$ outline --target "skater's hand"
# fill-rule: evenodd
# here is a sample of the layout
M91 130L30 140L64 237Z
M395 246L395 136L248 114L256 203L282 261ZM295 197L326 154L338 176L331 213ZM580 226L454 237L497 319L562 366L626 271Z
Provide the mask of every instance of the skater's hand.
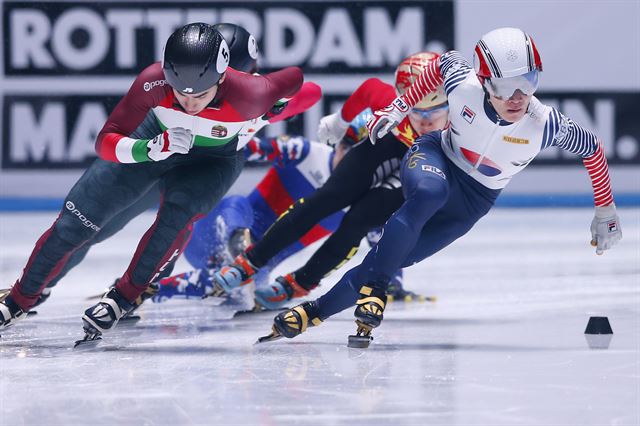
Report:
M399 124L409 112L409 107L401 97L398 97L389 105L379 110L373 112L373 117L370 118L367 123L367 127L369 131L369 138L371 143L375 145L377 139L384 137L388 132Z
M604 251L609 249L619 241L622 237L621 227L618 215L617 216L615 205L608 205L610 206L596 207L595 210L595 215L591 225L591 235L592 233L591 245L596 247L596 254L601 255Z
M331 146L333 146L341 141L345 134L350 124L344 120L341 115L341 111L324 117L320 121L318 132L318 137L319 141Z
M187 154L193 145L193 141L194 139L190 130L178 127L174 128L168 129L161 134L150 140L147 145L148 151L148 157L153 161L161 161L176 153L181 154Z

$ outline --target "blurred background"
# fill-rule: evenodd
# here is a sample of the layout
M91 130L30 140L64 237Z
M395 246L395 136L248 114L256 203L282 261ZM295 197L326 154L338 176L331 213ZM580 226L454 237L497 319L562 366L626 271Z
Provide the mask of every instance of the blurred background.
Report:
M94 141L107 116L141 69L160 58L166 38L178 27L188 22L230 22L242 25L256 36L260 49L261 73L292 65L303 67L306 80L320 84L325 94L317 106L291 121L266 128L267 136L289 132L314 139L319 119L337 108L364 79L375 76L392 83L395 67L406 55L423 50L441 52L457 48L471 61L474 44L481 35L499 26L517 26L532 34L540 51L544 67L538 97L598 134L605 142L617 205L640 205L640 3L636 0L578 1L363 1L292 1L100 2L78 1L3 1L0 91L1 148L0 153L0 210L55 210L85 167L95 158ZM556 150L547 150L512 181L499 202L503 206L592 206L591 184L579 159ZM258 178L262 169L250 168L241 177L231 192L245 192Z

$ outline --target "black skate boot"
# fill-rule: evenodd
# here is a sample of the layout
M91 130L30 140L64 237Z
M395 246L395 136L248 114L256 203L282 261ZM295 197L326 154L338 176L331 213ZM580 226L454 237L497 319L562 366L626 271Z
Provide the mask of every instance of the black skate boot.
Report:
M138 315L133 313L147 300L151 298L156 295L159 291L159 285L156 281L156 283L151 283L147 288L141 295L137 297L133 303L133 308L129 311L121 318L120 323L122 325L126 324L129 325L134 325L142 318Z
M8 291L7 293L0 295L0 331L1 331L9 327L19 320L23 319L27 316L25 312L17 305L9 295Z
M383 319L383 314L387 298L385 291L377 288L364 285L359 291L361 298L357 300L354 314L356 318L357 330L355 335L350 335L348 339L348 347L357 348L368 348L373 337L371 335L372 329L378 327Z
M134 305L126 300L118 291L116 288L112 288L97 304L87 309L82 318L85 336L82 340L76 341L76 347L83 343L94 342L101 339L102 333L111 330L126 313L133 309Z
M33 306L32 308L34 308L42 304L47 301L51 294L51 288L46 287L48 288L44 288L42 292L36 302ZM32 312L36 313L33 311L29 311L29 315Z
M279 339L283 337L292 338L304 332L307 328L319 325L322 321L318 315L318 308L315 301L310 301L294 307L278 314L274 319L271 334L259 338L256 343L260 343L267 342Z
M36 315L37 313L33 308L37 307L46 301L50 296L51 292L51 288L45 288L33 306L26 314L28 316ZM0 302L4 300L11 292L11 288L4 289L0 289Z
M407 302L405 303L414 302L434 302L438 299L434 296L427 296L415 293L415 292L405 289L401 283L396 284L392 282L389 286L387 290L387 304L394 302Z

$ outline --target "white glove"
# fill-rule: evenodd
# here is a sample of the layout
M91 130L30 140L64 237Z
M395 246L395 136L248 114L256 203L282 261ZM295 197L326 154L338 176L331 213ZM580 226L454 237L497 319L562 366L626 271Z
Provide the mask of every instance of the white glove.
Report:
M373 112L373 116L367 121L367 127L369 131L369 138L371 143L375 145L377 139L384 137L388 132L399 124L409 112L409 107L400 96L389 105L379 110Z
M591 225L591 235L592 233L591 245L596 247L596 255L602 255L604 251L609 249L619 241L622 237L622 235L619 218L617 214L615 205L608 205L610 206L595 207L595 215Z
M161 134L150 140L147 145L148 151L148 157L153 161L161 161L176 153L183 154L187 154L193 145L193 139L191 131L188 129L178 127L174 128L168 129Z
M318 132L318 137L319 141L327 144L333 146L342 140L349 126L349 122L347 122L342 118L340 110L339 112L323 117L320 121Z

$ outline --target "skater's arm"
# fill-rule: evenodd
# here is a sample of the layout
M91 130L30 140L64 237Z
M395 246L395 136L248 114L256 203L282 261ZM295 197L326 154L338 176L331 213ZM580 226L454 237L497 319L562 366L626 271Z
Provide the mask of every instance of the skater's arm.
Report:
M602 254L618 242L622 236L620 222L616 210L611 189L607 162L602 142L590 131L582 127L552 108L547 123L545 131L547 138L543 143L543 149L547 146L557 146L565 150L581 156L590 177L594 194L595 213L591 225L591 243L596 249L596 254Z
M159 63L155 63L143 70L133 83L129 90L112 111L97 138L96 145L96 151L99 157L107 161L120 162L128 162L149 161L147 154L149 140L139 140L128 137L142 122L151 109L159 104L172 91L165 80Z
M250 161L270 161L277 165L286 165L292 162L300 161L308 155L310 148L310 142L299 135L292 137L285 135L275 138L255 138L249 142L245 151L245 158Z
M322 92L320 86L312 82L305 82L300 89L288 102L283 111L268 119L269 123L274 123L285 120L296 115L304 112L310 108L318 102L322 96Z
M591 179L594 195L594 206L605 206L613 204L613 200L607 163L602 142L590 131L582 127L553 108L551 109L545 132L547 136L543 142L543 148L550 146L557 146L564 150L580 155Z
M341 118L347 123L351 121L360 113L369 107L373 111L384 107L390 103L396 96L394 88L390 85L376 78L370 78L363 82L349 97L345 102L341 111Z
M246 120L257 118L269 112L277 102L288 101L298 92L303 82L303 75L301 69L297 67L290 67L265 75L252 75L236 71L232 69L228 69L226 80L221 84L219 93L216 98L224 99Z

